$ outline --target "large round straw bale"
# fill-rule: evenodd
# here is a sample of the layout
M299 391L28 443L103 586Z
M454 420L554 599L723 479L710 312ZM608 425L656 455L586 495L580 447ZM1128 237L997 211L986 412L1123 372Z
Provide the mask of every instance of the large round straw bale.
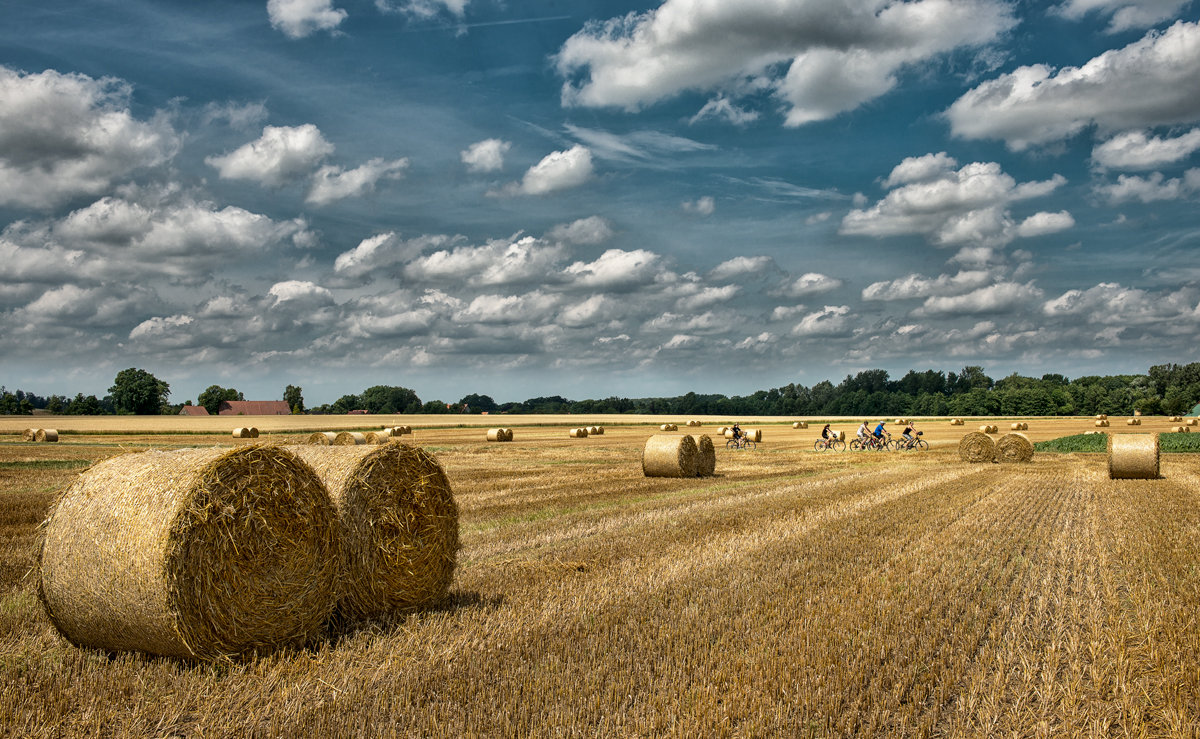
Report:
M1159 440L1157 434L1114 434L1109 436L1107 445L1109 474L1111 479L1155 479L1159 477Z
M604 426L596 426L594 432L589 431L590 434L594 433L596 435L604 435L605 431Z
M100 462L79 476L61 496L46 523L40 555L39 595L53 624L72 643L113 651L136 650L167 656L208 658L262 652L311 640L328 617L334 604L339 542L335 513L324 486L310 467L282 447L251 445L230 450L217 448L154 451L122 455Z
M1141 418L1128 418L1127 421L1127 425L1133 426L1137 426L1141 425Z
M372 448L334 448L298 447L290 449L307 462L324 482L340 523L342 565L339 576L338 614L353 620L385 616L403 609L429 605L442 600L452 580L459 546L458 511L447 477L437 460L427 451L405 444L395 442Z
M569 436L572 438L587 438L588 434L586 428L574 428L569 431Z
M22 440L24 441L31 442L36 440L36 436L38 429L30 428L26 428L22 433Z
M716 462L716 456L715 447L711 439L708 435L701 435L697 436L693 435L691 438L695 441L697 448L697 467L696 474L701 477L710 476L714 474Z
M995 460L1004 463L1012 462L1022 463L1031 461L1034 455L1034 444L1022 433L1008 433L997 440L995 446Z
M512 442L514 438L514 431L510 428L505 428L503 429L505 437L504 441ZM603 433L603 430L601 429L600 433Z
M761 429L745 429L743 432L747 440L757 443L761 443L763 433Z
M659 429L661 430L659 431L670 431L671 429L670 424L665 423L660 425Z
M338 434L334 432L315 432L310 434L306 439L306 444L327 446L333 444Z
M260 434L258 427L250 427L251 438L258 438Z
M346 431L336 433L331 445L340 446L348 446L366 444L366 438L363 433Z
M734 431L732 428L728 428L723 432L723 436L728 439L734 438Z
M1107 420L1108 418L1109 417L1105 414L1097 414L1095 417L1096 420Z
M1188 419L1185 423L1186 426L1197 426L1198 422L1198 419L1192 418L1193 419Z
M672 436L658 434L648 438L643 451L642 463L644 475L648 477L694 477L697 473L699 451L696 443L690 435Z
M1188 431L1188 427L1184 426L1174 426L1170 428L1170 433L1183 433Z
M57 442L59 439L59 435L56 429L37 429L35 433L35 440L38 442Z
M233 428L232 435L235 438L251 438L251 433L249 428L241 427Z
M1105 420L1097 420L1093 423L1097 427L1109 427L1110 425L1109 421Z
M383 433L371 431L371 432L364 432L364 443L368 445L377 445L386 443L392 438L388 435Z
M975 463L994 461L996 454L996 444L987 433L981 431L968 433L959 442L959 456L963 461Z
M1169 422L1180 422L1183 420L1182 417L1176 416L1171 416L1167 418L1168 423Z
M487 429L486 436L487 441L492 442L498 442L505 441L506 439L505 429L500 428Z
M950 420L949 425L955 426L964 425L964 423L962 419L955 418Z

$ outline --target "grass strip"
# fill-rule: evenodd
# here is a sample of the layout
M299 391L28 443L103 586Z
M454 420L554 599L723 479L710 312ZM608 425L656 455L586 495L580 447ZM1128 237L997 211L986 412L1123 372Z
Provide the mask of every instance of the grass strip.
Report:
M1107 449L1107 435L1102 433L1094 434L1078 434L1034 443L1035 450L1041 452L1064 453L1105 453ZM1182 433L1159 433L1160 453L1200 453L1200 434Z

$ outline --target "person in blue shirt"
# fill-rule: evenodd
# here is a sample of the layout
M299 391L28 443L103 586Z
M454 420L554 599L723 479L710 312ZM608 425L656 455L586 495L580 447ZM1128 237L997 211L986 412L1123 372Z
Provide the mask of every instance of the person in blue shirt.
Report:
M878 440L882 440L885 428L886 421L881 421L876 427L873 432L874 437Z

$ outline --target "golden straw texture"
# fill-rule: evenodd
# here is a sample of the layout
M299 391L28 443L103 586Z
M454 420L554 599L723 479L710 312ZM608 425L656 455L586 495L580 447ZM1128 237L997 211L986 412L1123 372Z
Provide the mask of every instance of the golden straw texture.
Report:
M995 460L1002 463L1023 463L1031 461L1034 455L1034 445L1023 433L1008 433L995 442Z
M231 435L235 438L251 438L251 429L243 427L234 428Z
M745 429L744 434L747 440L752 441L759 444L762 440L763 433L761 429Z
M57 442L59 438L59 435L56 429L37 429L35 433L35 441L40 442Z
M364 434L357 432L344 431L336 433L331 445L340 446L344 446L361 445L366 443L366 439Z
M643 450L642 463L644 477L695 477L697 473L699 451L695 442L690 435L672 436L657 434L648 439Z
M290 449L312 467L328 489L340 526L342 562L339 578L338 615L351 620L383 617L404 609L432 605L444 598L453 576L459 544L458 511L448 479L438 461L426 451L397 441L374 447L294 447Z
M31 442L36 440L36 434L38 430L33 428L26 428L22 433L22 440L27 442Z
M364 443L367 445L378 445L386 443L391 439L390 435L385 433L384 432L364 432Z
M1113 434L1108 437L1107 447L1109 475L1111 479L1157 479L1159 475L1160 452L1158 434Z
M314 432L309 435L306 440L306 444L327 446L333 444L333 443L337 436L337 432Z
M587 438L588 434L586 428L574 428L569 431L569 438Z
M697 468L696 472L697 476L713 476L716 464L716 456L715 447L711 439L708 435L703 435L697 436L693 435L692 438L697 447Z
M513 440L513 433L511 429L507 428L494 428L487 431L486 437L488 441L505 442Z
M972 463L989 462L994 461L996 454L996 444L985 432L969 432L959 442L959 456L961 460Z
M120 455L90 467L61 495L47 521L40 554L39 595L54 626L72 643L110 650L138 650L160 655L207 658L261 652L308 641L319 631L334 606L338 545L336 516L323 485L311 468L283 448L253 445L233 449L189 449Z

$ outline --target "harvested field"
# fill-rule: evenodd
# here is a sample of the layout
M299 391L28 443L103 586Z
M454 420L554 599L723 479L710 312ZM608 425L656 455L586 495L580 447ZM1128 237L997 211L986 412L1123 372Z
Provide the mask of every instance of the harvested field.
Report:
M432 452L447 472L459 510L461 548L449 598L438 607L331 635L312 648L216 666L75 648L58 636L38 605L34 587L36 528L57 491L89 464L132 448L234 445L226 425L209 433L73 434L69 419L57 419L59 444L23 443L19 418L0 441L0 691L4 731L18 736L163 735L671 736L1190 736L1200 700L1200 572L1193 553L1200 550L1200 459L1190 454L1163 455L1160 480L1109 480L1105 454L1040 454L1024 465L966 464L956 454L963 431L945 420L922 426L933 449L909 454L813 453L815 431L792 431L790 419L753 419L766 441L754 452L718 449L715 478L644 478L640 455L653 427L617 417L603 418L607 433L582 444L566 436L572 422L534 426L506 416L504 424L521 427L512 444L487 444L484 423L465 428L418 428L414 442ZM1030 419L1029 438L1038 441L1092 429L1093 419ZM301 417L264 435L301 443L318 419ZM1169 427L1164 418L1144 418L1143 433Z

